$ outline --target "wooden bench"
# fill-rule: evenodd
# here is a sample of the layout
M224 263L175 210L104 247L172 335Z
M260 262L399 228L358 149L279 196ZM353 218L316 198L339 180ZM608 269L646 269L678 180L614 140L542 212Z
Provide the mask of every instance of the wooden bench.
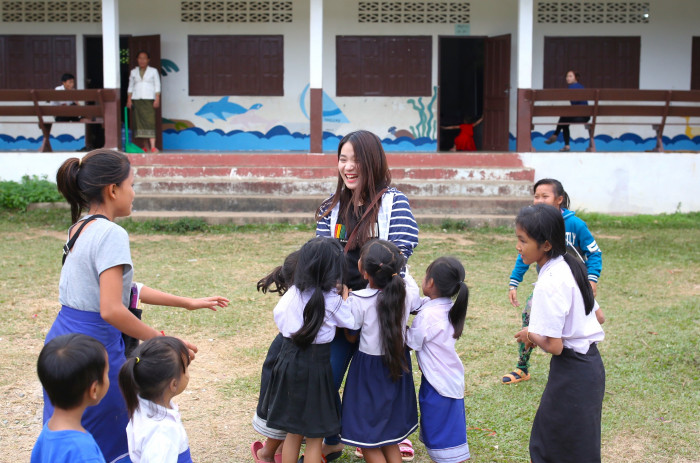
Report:
M590 121L567 123L570 124L584 124L589 133L590 143L587 151L596 151L595 138L596 127L600 125L650 125L656 134L656 145L654 151L663 152L663 131L667 125L687 125L687 121L682 122L676 118L700 118L700 91L611 89L550 89L544 90L518 89L517 150L521 152L528 152L532 150L530 133L537 124L557 125L556 121L549 120L545 121L540 118L563 117L588 117ZM569 101L584 101L588 101L588 105L571 105ZM621 120L622 117L631 117L633 120Z
M104 128L105 136L105 147L118 148L120 139L119 89L60 90L25 89L27 90L0 90L0 124L8 124L37 123L43 135L43 141L40 152L51 152L50 133L53 124L100 124ZM52 116L81 118L80 121L56 121L45 119ZM78 105L56 105L51 102L78 102Z

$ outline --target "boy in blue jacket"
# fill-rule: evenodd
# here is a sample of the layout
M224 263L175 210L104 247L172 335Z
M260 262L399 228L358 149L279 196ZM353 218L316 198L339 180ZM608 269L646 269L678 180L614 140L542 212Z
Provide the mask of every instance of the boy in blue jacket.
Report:
M565 223L567 247L575 250L585 263L589 280L595 297L597 291L597 284L602 268L602 253L584 221L577 217L573 211L568 210L569 204L569 198L562 185L558 180L546 178L538 181L534 186L534 204L542 203L551 205L560 209ZM515 369L502 377L502 384L512 384L530 379L529 368L529 361L532 348L526 348L523 343L519 343L519 359ZM509 299L514 308L520 305L517 299L517 289L530 265L525 265L519 254L510 277L509 290ZM527 327L529 323L532 295L526 302L522 315L522 326ZM604 322L602 313L599 309L596 313L600 323Z

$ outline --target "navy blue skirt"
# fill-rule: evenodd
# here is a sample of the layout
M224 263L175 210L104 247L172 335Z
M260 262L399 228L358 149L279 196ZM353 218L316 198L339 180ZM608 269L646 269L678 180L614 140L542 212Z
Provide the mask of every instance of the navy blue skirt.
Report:
M278 333L269 348L261 370L261 378L258 405L252 423L254 429L265 437L278 440L284 440L287 433L284 431L272 428L267 425L267 410L263 403L271 378L273 368L282 347L284 338L282 334Z
M85 334L94 338L103 344L108 354L109 364L109 375L110 385L107 393L98 405L89 407L85 411L82 420L83 427L91 433L101 450L107 462L129 462L126 428L129 420L126 405L118 385L118 376L121 366L125 363L124 346L122 333L110 324L103 320L99 312L87 312L63 306L47 335L45 343L61 335L73 333ZM44 425L50 418L54 410L44 389L44 398L43 421Z
M460 463L471 458L467 438L464 399L458 399L441 396L435 388L427 380L423 375L419 392L419 401L421 413L420 422L420 439L425 445L429 455L435 463Z
M602 406L605 390L605 369L595 342L585 355L564 347L561 355L551 357L549 376L532 427L529 446L530 456L533 463L555 462L560 463L599 463L601 459L601 424Z
M416 430L418 425L417 403L411 368L410 355L407 349L406 355L410 371L404 373L397 381L393 381L381 357L367 354L359 351L354 355L346 380L342 405L342 420L341 439L343 443L363 448L374 448L397 444L406 438Z
M271 428L305 436L309 438L319 438L338 433L340 429L340 410L336 400L337 392L334 387L330 359L330 344L313 344L303 349L294 344L290 338L283 338L282 346L273 366L270 379L261 407L267 412L266 425Z

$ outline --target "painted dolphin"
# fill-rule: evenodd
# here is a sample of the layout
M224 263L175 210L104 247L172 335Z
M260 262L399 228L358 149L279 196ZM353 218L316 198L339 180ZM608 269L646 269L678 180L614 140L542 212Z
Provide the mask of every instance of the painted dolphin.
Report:
M256 103L247 109L237 104L228 101L229 96L227 96L220 99L219 101L206 103L195 115L202 117L210 122L214 122L214 119L226 120L229 117L236 115L245 113L251 110L256 110L262 107L262 104Z
M328 95L323 90L322 95L322 117L325 122L348 123L349 121L342 111ZM300 98L300 107L302 112L308 120L309 116L306 110L305 100L306 94L310 88L310 84L308 84L302 91Z

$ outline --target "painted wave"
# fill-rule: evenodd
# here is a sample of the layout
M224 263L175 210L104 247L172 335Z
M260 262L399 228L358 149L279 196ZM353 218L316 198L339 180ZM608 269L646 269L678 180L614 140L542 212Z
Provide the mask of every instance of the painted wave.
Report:
M4 134L0 134L0 151L38 151L43 143L43 136L35 138L20 136L14 137ZM53 151L77 151L85 147L85 137L83 136L76 138L68 134L63 134L49 137Z

